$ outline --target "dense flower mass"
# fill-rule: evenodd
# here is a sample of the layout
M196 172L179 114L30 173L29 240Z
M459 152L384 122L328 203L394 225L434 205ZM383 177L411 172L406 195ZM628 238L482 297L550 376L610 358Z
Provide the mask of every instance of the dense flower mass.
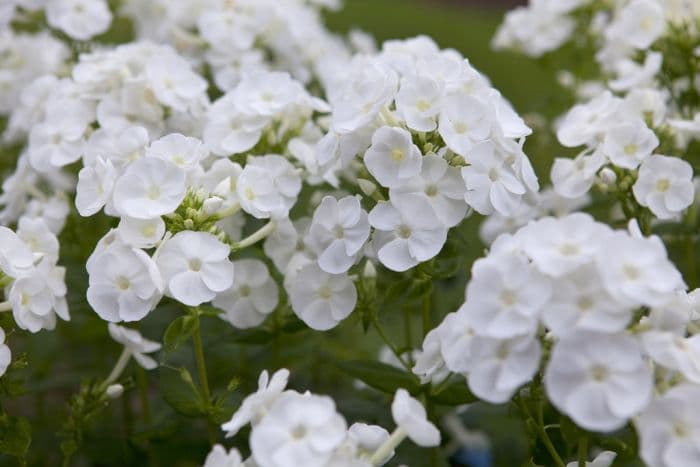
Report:
M464 427L460 416L483 404L509 404L508 415L522 417L528 465L566 465L603 467L638 457L650 467L700 465L700 426L693 410L700 394L700 306L695 248L700 221L695 173L700 126L700 11L697 2L678 0L536 0L508 12L492 43L536 58L576 50L593 71L558 70L567 110L550 122L539 114L522 118L506 98L458 50L442 49L427 35L376 44L366 33L334 34L322 22L327 9L340 9L340 0L9 0L0 6L0 291L0 403L0 452L28 462L31 426L4 401L34 390L42 405L49 390L83 382L68 404L59 432L64 465L84 454L83 442L101 437L90 428L114 399L123 398L124 449L155 462L165 440L191 435L193 462L210 467L371 467L406 462L417 465L461 463L487 444ZM58 356L81 344L95 348L104 339L110 350L80 351L76 382ZM542 190L528 153L546 161L553 154L548 186ZM86 370L112 357L114 340L122 347L112 370L103 380ZM384 346L378 360L371 357L379 338ZM402 454L407 437L418 449ZM316 385L329 396L305 390ZM166 453L161 462L179 464Z

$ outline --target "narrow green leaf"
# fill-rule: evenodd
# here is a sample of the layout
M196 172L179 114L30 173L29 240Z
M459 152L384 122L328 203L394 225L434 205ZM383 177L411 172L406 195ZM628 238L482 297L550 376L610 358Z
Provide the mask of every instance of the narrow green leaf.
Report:
M197 328L198 322L197 318L191 315L185 315L177 318L167 328L164 335L164 348L166 352L173 352L184 342L190 338Z

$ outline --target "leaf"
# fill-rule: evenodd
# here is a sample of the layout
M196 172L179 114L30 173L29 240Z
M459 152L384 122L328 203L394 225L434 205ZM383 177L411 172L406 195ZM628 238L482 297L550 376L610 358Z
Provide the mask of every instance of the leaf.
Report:
M197 317L190 315L185 315L177 318L167 328L164 335L164 349L168 352L173 352L184 342L191 337L196 330L198 325L198 321Z
M186 416L192 417L201 416L205 411L198 393L187 370L183 368L179 372L166 368L159 369L160 391L166 403L178 412Z
M28 421L23 418L12 417L8 415L4 415L0 417L0 453L9 455L23 459L25 458L31 443L31 427Z
M395 393L398 388L404 388L414 395L420 391L420 387L416 378L407 372L386 364L374 361L351 360L347 361L336 362L335 365L342 371L352 377L360 380L369 386L380 391L390 394Z
M471 393L466 384L465 381L457 381L448 385L438 393L429 396L430 400L437 404L449 406L457 406L475 402L479 399Z

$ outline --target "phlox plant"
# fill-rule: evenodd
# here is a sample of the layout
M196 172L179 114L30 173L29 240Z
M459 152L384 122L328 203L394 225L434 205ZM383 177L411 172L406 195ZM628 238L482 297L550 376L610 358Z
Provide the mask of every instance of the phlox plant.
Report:
M506 14L492 44L556 65L574 52L589 65L580 69L554 68L570 108L556 119L520 114L467 58L425 36L379 43L363 31L340 36L323 25L324 11L342 8L338 0L11 0L0 6L0 115L2 119L2 188L0 195L0 447L0 462L36 465L203 465L207 467L342 467L482 465L683 467L700 465L700 303L695 250L699 225L695 170L700 132L700 9L697 2L678 0L535 0ZM541 189L532 161L544 146L527 142L552 132L550 186Z

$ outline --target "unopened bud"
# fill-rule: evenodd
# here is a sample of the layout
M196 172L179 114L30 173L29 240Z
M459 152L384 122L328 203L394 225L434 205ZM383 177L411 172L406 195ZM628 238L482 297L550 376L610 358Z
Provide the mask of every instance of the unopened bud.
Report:
M111 399L116 399L120 397L123 393L124 391L124 387L120 384L116 383L118 384L113 384L107 387L106 391L106 395Z
M215 213L220 210L223 203L223 199L217 196L208 198L204 201L202 206L203 210L207 215L211 215Z
M184 227L188 230L192 230L194 227L194 223L192 219L185 219L183 225L184 223Z
M375 279L377 275L376 267L374 265L372 261L368 260L367 260L364 267L363 272L363 277L370 279Z
M363 193L368 196L372 196L377 190L377 188L376 184L368 180L359 178L361 179L358 179L358 184Z
M605 167L600 171L599 176L602 183L606 185L614 185L617 180L617 176L613 170L608 167Z

